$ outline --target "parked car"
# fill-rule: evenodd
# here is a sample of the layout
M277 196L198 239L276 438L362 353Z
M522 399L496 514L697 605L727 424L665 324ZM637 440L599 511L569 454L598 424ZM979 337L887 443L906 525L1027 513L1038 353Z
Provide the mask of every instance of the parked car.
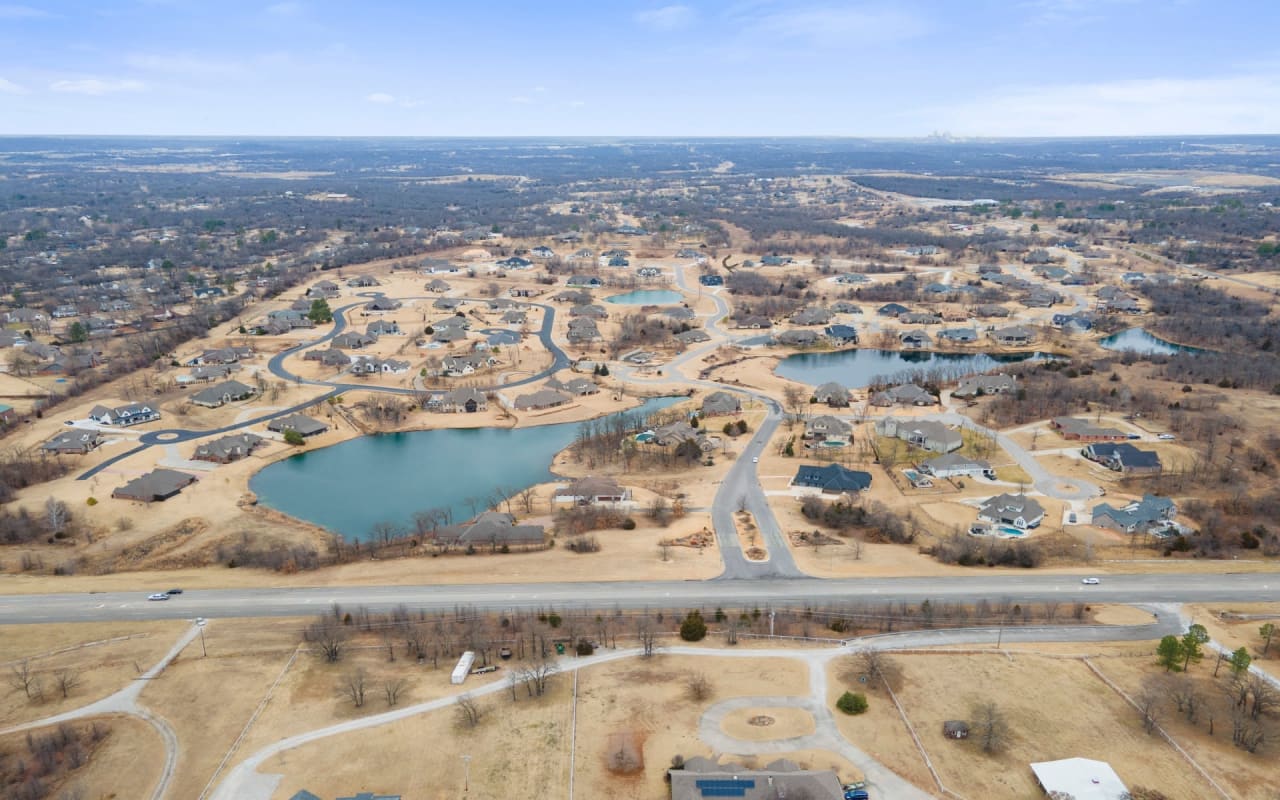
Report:
M1068 515L1068 524L1077 524L1078 518L1076 512L1070 512Z
M484 666L471 670L471 674L475 675L480 674L485 674L495 672L500 668L496 665L487 665L489 666Z
M153 601L164 601L169 599L169 595L166 593L154 593L148 596L148 600Z
M1141 440L1141 434L1133 433L1129 433L1126 437L1130 440Z
M1082 584L1087 585L1096 585L1100 584L1100 579L1093 577L1089 577L1082 579Z
M1170 433L1160 433L1157 438L1160 440L1169 441L1175 440L1176 436Z

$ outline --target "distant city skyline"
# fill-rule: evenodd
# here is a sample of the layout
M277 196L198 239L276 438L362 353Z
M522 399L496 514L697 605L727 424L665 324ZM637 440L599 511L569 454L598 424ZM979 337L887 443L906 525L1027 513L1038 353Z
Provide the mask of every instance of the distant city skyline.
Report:
M469 3L308 0L207 3L196 0L56 0L8 3L0 0L0 134L415 136L831 136L918 137L936 133L987 137L1248 134L1280 133L1280 61L1273 42L1280 6L1265 0L1011 0L860 2L786 1Z

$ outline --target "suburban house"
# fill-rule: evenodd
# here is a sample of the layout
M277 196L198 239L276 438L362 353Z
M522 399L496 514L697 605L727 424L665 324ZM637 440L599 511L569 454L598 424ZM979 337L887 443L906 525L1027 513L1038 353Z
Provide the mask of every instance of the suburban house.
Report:
M1068 417L1058 417L1051 420L1050 424L1065 439L1071 441L1098 442L1127 440L1128 436L1125 432L1113 428L1101 427L1080 419Z
M1094 322L1091 314L1054 314L1051 320L1051 325L1055 327L1071 333L1081 333L1086 332L1092 329Z
M437 545L443 547L465 546L471 548L487 546L493 551L501 549L541 547L545 545L545 531L542 525L517 525L512 515L488 510L469 522L437 529L430 535Z
M358 356L352 363L351 370L352 374L360 375L379 374L403 374L409 371L410 362L402 360L364 356Z
M1107 762L1077 757L1048 762L1031 763L1030 767L1046 796L1053 798L1071 798L1075 800L1128 800L1130 793L1126 786Z
M902 304L896 303L888 303L878 308L876 313L881 316L892 317L896 318L902 314L909 313L910 309Z
M937 478L943 478L973 476L980 476L992 479L995 475L989 463L983 460L971 458L955 453L948 453L925 461L919 465L920 471Z
M572 275L566 280L566 285L572 287L594 288L603 286L603 281L598 276L582 275Z
M1043 519L1045 514L1043 507L1035 500L1023 494L1016 495L1005 493L985 500L979 508L978 519L993 524L1008 525L1024 530L1036 528Z
M925 406L937 403L937 397L926 390L914 384L904 384L881 391L873 393L868 400L871 405L881 407L888 407L896 405L904 405Z
M112 492L112 498L131 500L148 503L165 500L176 495L185 487L196 481L196 477L190 474L167 469L156 469L130 481Z
M467 302L464 298L445 297L441 297L433 301L432 308L438 310L451 311L455 311L463 307Z
M306 290L306 295L308 298L319 299L333 299L339 297L341 292L340 288L336 283L326 280L321 280Z
M980 304L974 308L974 314L980 318L1008 318L1011 314L1009 309L999 304Z
M315 323L303 312L291 309L277 309L267 313L264 329L272 333L280 333L299 328L315 328Z
M1158 453L1154 451L1142 450L1128 443L1116 443L1096 442L1085 446L1081 452L1086 458L1110 469L1128 475L1159 475L1163 469Z
M447 377L459 377L472 374L481 369L494 366L497 362L495 358L481 354L466 354L468 355L446 356L442 362L442 374Z
M953 397L965 398L995 394L1002 394L1016 390L1016 378L1011 375L1000 374L998 375L983 375L973 376L961 379L958 386L952 393Z
M599 393L599 386L593 381L584 377L573 378L567 382L563 382L553 377L545 382L545 387L577 396L586 396Z
M134 403L115 407L108 407L101 405L94 406L89 413L89 419L98 424L125 427L148 422L160 419L160 412L144 403Z
M812 346L817 343L819 336L815 331L809 330L796 330L787 330L777 334L773 337L775 343L783 346L804 347Z
M585 317L599 320L608 319L608 312L602 305L596 304L582 304L572 306L569 311L569 317L580 318Z
M609 504L625 502L631 499L632 493L612 479L607 477L586 476L565 487L558 488L553 497L556 503L571 503L576 505Z
M103 442L103 438L97 431L77 428L73 428L70 430L62 432L42 444L40 448L42 452L58 454L86 454L96 448Z
M649 266L645 266L637 269L636 273L638 278L647 279L659 278L663 272L657 267Z
M1025 326L1015 325L991 331L990 337L1002 346L1019 346L1029 344L1035 340L1035 331Z
M805 307L793 313L790 319L793 324L800 325L825 325L830 322L832 314L827 309L820 307Z
M266 442L262 437L249 433L240 433L222 437L213 441L198 445L191 459L224 464L245 458Z
M462 341L467 339L468 335L466 329L459 327L444 327L435 330L432 336L432 341L437 343L446 344Z
M858 336L856 328L850 325L842 324L835 324L824 327L823 335L833 344L838 346L845 345L852 345L858 343Z
M379 286L380 282L372 276L368 275L362 275L351 278L346 282L348 287L357 288L366 288Z
M340 368L345 367L351 362L351 357L341 350L332 346L323 350L317 349L308 350L303 356L303 360L314 361L319 361L323 366Z
M829 415L817 415L806 420L804 438L817 441L826 446L845 446L850 443L854 427L849 423L837 417Z
M645 439L659 446L666 446L677 445L690 440L697 442L702 450L710 450L713 446L705 437L702 430L693 427L682 419L656 427L644 433L650 434ZM637 436L637 441L641 441L645 434Z
M282 434L289 430L293 430L305 438L323 433L328 430L328 425L310 417L300 414L293 414L268 421L267 427L268 431Z
M772 321L768 318L761 315L747 315L735 319L734 323L734 327L740 329L767 329L772 327Z
M333 337L330 341L330 347L338 349L361 349L376 343L378 337L371 335L354 331L348 331Z
M240 366L233 364L221 364L215 365L194 367L187 375L178 376L175 381L180 384L184 384L200 382L208 382L228 377L232 372L238 370Z
M742 411L742 401L735 395L725 392L713 392L702 399L702 417L714 417L726 414L736 414Z
M702 286L709 287L713 287L724 286L723 276L711 274L712 275L703 275L699 276L699 282Z
M506 269L527 269L533 265L533 261L517 256L513 256L496 262L496 266Z
M689 345L711 341L711 337L701 328L675 333L672 337L684 345Z
M832 494L843 494L868 490L873 479L870 473L848 469L838 464L832 463L822 467L805 465L800 466L790 485L800 487L818 489L823 493Z
M1177 508L1172 500L1147 493L1140 501L1134 501L1122 507L1114 507L1104 502L1093 508L1091 523L1096 526L1110 529L1125 533L1146 532L1163 527L1176 516Z
M922 330L902 332L899 336L900 342L904 348L917 350L926 349L931 346L932 340L929 334Z
M848 389L836 382L827 382L816 387L812 396L812 400L817 403L825 404L830 407L837 408L844 408L850 405L852 397Z
M241 361L252 358L254 354L252 349L247 347L227 347L207 350L187 362L189 366L229 365L236 364Z
M960 430L954 430L939 422L928 420L900 419L893 417L887 417L875 423L876 433L883 436L894 437L926 450L943 454L949 453L960 448L963 444L963 438Z
M860 315L864 312L861 307L848 301L841 300L833 303L830 307L833 313L844 314L855 314Z
M938 339L954 343L971 343L977 341L978 337L978 333L974 328L968 327L961 327L957 328L949 328L939 331L937 335Z
M836 283L844 285L861 284L870 282L870 278L864 274L858 273L843 273L838 275L834 279Z
M527 312L519 310L512 310L504 312L500 318L500 323L511 325L524 325L527 321Z
M450 291L451 287L449 283L442 279L436 278L424 284L425 290L434 293L442 293Z
M257 393L256 388L235 380L230 380L204 389L191 396L191 402L209 408L216 408L228 403L246 399Z
M544 388L534 392L517 396L512 404L515 409L523 411L544 409L562 406L572 401L572 396L553 389Z
M1037 287L1028 292L1022 301L1023 305L1030 308L1048 308L1062 301L1062 296L1056 292L1045 289L1041 287Z
M674 306L666 308L660 310L659 313L673 320L685 322L693 320L696 315L692 310L685 306Z
M381 297L377 297L364 305L364 309L365 313L384 313L399 310L402 306L401 301L393 298Z
M924 312L908 312L898 316L899 322L909 325L933 325L942 323L942 318L936 314Z
M445 330L456 330L465 331L470 329L470 322L463 316L455 314L450 316L444 317L436 321L431 323L430 327L437 332Z
M387 335L400 335L402 332L397 322L393 320L375 320L366 327L366 336L377 337Z
M545 259L549 259L555 256L554 250L546 246L537 246L530 251L530 255L534 258Z
M587 318L579 318L569 320L566 337L570 344L584 344L601 340L602 337L594 320Z
M487 396L481 391L473 387L462 387L445 392L432 394L425 404L428 409L447 413L474 413L487 410Z

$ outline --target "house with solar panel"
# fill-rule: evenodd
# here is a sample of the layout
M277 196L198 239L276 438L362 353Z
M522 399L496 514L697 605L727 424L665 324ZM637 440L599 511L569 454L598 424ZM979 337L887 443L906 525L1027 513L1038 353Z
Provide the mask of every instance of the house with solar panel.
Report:
M741 800L776 800L783 797L806 798L810 800L842 800L844 793L838 777L832 770L805 770L793 761L778 759L758 771L733 762L721 764L714 760L700 757L693 757L684 762L683 768L669 770L672 800L698 800L718 798L735 798Z

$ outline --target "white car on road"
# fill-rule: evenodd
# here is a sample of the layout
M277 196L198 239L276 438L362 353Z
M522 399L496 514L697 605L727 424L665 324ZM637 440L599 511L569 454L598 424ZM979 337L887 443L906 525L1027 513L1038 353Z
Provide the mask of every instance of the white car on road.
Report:
M170 596L166 593L153 593L148 596L148 600L153 601L167 601Z
M1096 585L1100 584L1100 579L1093 577L1082 578L1082 584L1087 585Z

